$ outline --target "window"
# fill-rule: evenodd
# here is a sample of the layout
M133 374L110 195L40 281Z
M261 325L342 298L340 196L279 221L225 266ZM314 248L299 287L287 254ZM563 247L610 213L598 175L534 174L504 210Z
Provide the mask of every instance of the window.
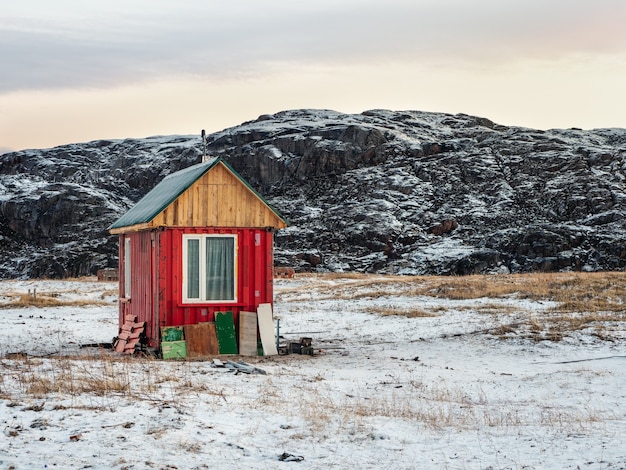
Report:
M183 302L188 303L233 302L237 301L237 235L199 235L183 235Z
M130 299L131 295L131 239L125 236L124 241L124 298Z

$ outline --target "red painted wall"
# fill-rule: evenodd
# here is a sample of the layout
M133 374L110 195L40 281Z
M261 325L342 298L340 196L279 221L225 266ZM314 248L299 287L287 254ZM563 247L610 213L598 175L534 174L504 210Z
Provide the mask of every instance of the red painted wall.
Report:
M214 321L214 311L233 311L237 327L239 311L256 311L259 303L273 303L273 231L264 229L218 228L194 228L167 228L120 235L120 290L124 285L124 237L131 237L131 301L120 300L120 328L123 322L125 312L138 316L138 321L146 321L146 333L149 339L149 346L158 348L160 327L165 326L176 326L201 322ZM183 233L210 234L237 234L238 261L237 302L228 302L216 304L182 304L182 237ZM120 299L126 293L120 292Z

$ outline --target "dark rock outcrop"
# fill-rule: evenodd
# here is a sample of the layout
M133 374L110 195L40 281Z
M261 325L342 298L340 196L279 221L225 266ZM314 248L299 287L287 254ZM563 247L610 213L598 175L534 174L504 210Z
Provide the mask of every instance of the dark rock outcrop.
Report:
M479 117L410 111L396 112L375 109L355 116L322 110L294 110L263 116L254 121L207 136L209 154L223 157L292 223L290 227L276 234L276 263L311 270L354 270L371 272L459 274L543 270L622 270L626 264L626 129L544 131L499 125ZM16 152L0 156L0 277L69 276L95 273L98 268L116 265L117 241L105 228L166 175L201 160L202 144L199 136L170 136L68 145L52 149Z
M427 229L427 233L431 233L432 234L441 236L442 235L447 234L458 228L458 222L453 219L447 219L439 223L435 224Z

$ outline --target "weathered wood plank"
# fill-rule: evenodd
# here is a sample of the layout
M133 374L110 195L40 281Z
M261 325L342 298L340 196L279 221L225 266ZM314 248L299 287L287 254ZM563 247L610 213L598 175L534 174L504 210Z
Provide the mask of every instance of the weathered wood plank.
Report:
M257 314L254 312L241 311L239 314L239 352L241 355L258 356L257 345Z
M189 206L189 212L188 216L192 223L190 224L193 226L199 226L201 221L201 215L199 199L199 187L197 183L191 187L193 197L192 202Z
M209 355L215 355L219 354L219 348L217 340L216 328L216 324L213 322L206 322L205 324L207 329L207 333L208 347L207 347Z
M200 323L198 324L184 325L184 333L187 344L187 357L193 358L194 357L206 357L210 355L209 346L209 336L210 332L208 323Z
M274 325L271 304L267 303L263 303L258 306L257 311L259 330L261 340L263 348L263 352L266 356L278 354L276 346L276 339L274 329Z

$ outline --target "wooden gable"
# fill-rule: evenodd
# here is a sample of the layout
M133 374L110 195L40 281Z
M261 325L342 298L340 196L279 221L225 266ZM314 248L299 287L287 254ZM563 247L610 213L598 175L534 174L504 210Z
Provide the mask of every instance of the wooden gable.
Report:
M159 227L212 227L257 228L271 227L276 229L285 228L287 224L280 214L270 207L259 194L255 191L226 164L217 158L214 163L208 162L209 169L187 185L183 191L163 208L142 219L143 215L150 212L140 207L150 205L150 199L163 198L162 188L156 187L125 216L109 228L111 234L116 234ZM133 218L131 211L141 212L140 218ZM124 223L127 219L130 223Z
M285 222L246 185L220 161L216 166L206 173L162 212L154 218L150 226L171 226L175 227L194 226L229 227L267 227L282 228L286 227Z

